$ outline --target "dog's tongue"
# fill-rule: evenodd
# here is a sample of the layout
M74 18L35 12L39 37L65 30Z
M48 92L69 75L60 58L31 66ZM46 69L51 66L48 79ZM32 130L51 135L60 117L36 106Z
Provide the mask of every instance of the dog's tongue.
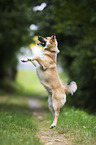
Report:
M44 44L44 42L39 42L42 44Z
M38 46L41 46L45 44L42 42L37 43Z

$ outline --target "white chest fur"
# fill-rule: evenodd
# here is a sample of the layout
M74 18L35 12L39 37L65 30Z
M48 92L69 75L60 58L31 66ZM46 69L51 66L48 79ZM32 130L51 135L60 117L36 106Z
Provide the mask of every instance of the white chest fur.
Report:
M40 66L39 64L37 67L36 65L36 72L38 77L41 83L43 81L44 75L43 71Z
M50 87L46 80L46 78L43 71L41 67L37 67L36 70L37 75L41 83L45 88L48 92L52 92L51 85Z

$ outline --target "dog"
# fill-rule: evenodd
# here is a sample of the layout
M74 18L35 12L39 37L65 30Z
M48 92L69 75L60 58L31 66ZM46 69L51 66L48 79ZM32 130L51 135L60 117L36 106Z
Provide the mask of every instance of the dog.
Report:
M42 85L44 86L48 93L48 100L49 108L53 115L53 122L51 126L50 125L50 129L54 128L56 126L59 115L60 109L65 103L66 101L66 95L67 93L71 93L73 96L73 93L77 90L77 86L76 82L73 81L69 84L71 85L66 85L64 86L61 81L57 72L57 55L59 52L58 45L55 34L50 37L46 37L46 38L39 36L38 37L39 42L38 45L43 47L43 52L41 57L37 56L33 57L32 59L22 60L22 62L32 62L35 67L36 65L36 69L37 75ZM39 66L35 63L37 62L39 65Z

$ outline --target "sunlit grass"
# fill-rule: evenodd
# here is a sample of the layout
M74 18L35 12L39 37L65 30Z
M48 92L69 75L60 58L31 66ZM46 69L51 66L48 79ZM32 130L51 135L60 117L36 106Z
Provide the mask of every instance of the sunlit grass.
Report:
M65 108L63 109L58 122L58 131L61 133L65 133L65 136L69 134L70 134L71 138L72 136L74 137L74 141L79 144L87 144L85 145L89 144L89 145L93 144L95 145L96 137L96 116L90 115L83 111L77 110L79 109L69 108Z
M40 82L37 76L35 71L24 71L20 70L22 71L19 70L17 74L17 77L16 82L18 87L17 91L18 90L20 94L28 95L32 96L30 95L34 95L37 96L35 95L43 96L41 95L45 96L47 95L46 91L42 84ZM66 75L67 74L59 73L60 79L61 79L63 83L67 83L68 79L68 76Z
M4 96L0 96L0 145L27 145L40 145L38 137L36 135L37 129L37 125L35 120L33 116L32 115L31 111L28 106L26 98L23 98L19 96L9 95L2 95Z
M35 71L18 71L17 78L16 80L17 84L21 87L18 89L21 94L30 95L34 95L37 96L35 95L43 96L41 95L46 95L46 92L43 86L41 85L39 80L37 76Z
M55 129L56 130L57 130L59 134L63 134L64 136L64 138L69 139L71 140L71 144L73 145L77 144L75 145L95 145L96 143L96 115L91 115L85 112L78 109L73 108L69 108L65 105L61 110L58 121L57 125ZM46 122L51 121L52 121L53 118L50 112L45 118ZM49 126L52 122L48 123L45 124Z
M37 125L36 120L32 115L32 110L29 108L28 103L28 96L31 97L31 96L33 97L45 95L46 96L47 94L44 88L40 83L38 77L36 76L36 72L28 71L18 71L16 82L11 82L7 80L5 80L4 85L5 89L8 85L8 91L10 88L10 92L12 89L12 94L1 92L0 95L0 145L23 145L29 144L27 145L40 145L38 137L36 135L38 129ZM62 78L62 75L61 76Z
M43 87L40 83L37 77L35 72L25 71L19 71L17 76L16 83L10 85L14 85L14 89L15 89L15 85L17 91L19 95L15 94L8 95L8 94L3 95L3 93L0 93L0 145L23 145L21 144L26 145L26 144L31 145L40 145L39 140L37 136L36 137L36 133L38 129L35 118L32 115L32 111L29 107L27 103L27 96L29 95L33 97L39 96L46 95L45 89ZM61 110L57 125L58 126L54 129L57 130L59 134L63 134L65 139L70 139L72 143L72 145L95 145L96 143L96 116L94 115L87 114L87 113L78 109L73 108L69 108L65 105ZM52 117L51 113L48 113L42 122L43 124L43 121L46 122L46 126L50 126L52 122L53 117ZM63 82L67 82L68 78L67 76L63 74L59 74L62 81ZM43 100L41 100L44 107L48 106L47 98Z

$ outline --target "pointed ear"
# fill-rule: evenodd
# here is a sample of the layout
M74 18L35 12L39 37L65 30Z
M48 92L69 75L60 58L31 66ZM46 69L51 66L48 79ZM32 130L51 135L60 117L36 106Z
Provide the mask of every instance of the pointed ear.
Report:
M55 32L51 37L51 39L56 39Z
M54 39L54 35L52 35L51 37L52 41Z
M54 32L54 37L56 40L56 36Z

